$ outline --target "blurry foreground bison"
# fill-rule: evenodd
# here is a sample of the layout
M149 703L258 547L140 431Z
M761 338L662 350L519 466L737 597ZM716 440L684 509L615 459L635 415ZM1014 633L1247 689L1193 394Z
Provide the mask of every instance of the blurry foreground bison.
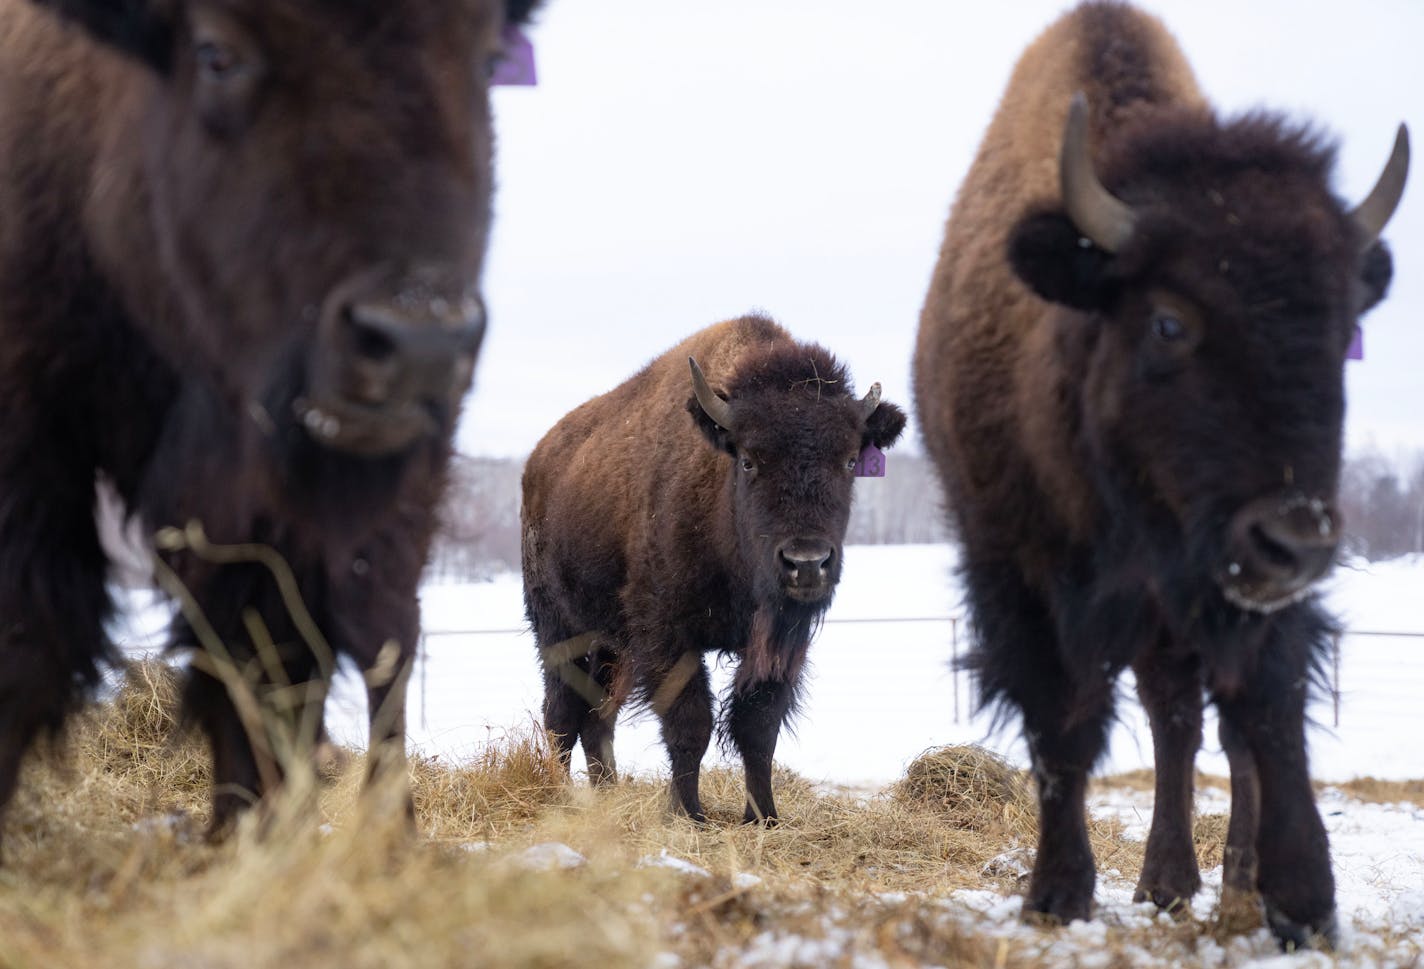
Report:
M613 390L573 410L548 433L532 453L524 474L522 520L526 612L541 651L546 688L544 714L566 757L580 740L595 784L613 777L612 735L619 708L630 696L651 706L661 720L678 806L694 819L705 819L699 797L699 766L714 730L713 700L702 654L717 650L740 657L725 709L725 734L743 758L747 791L746 821L776 818L771 786L772 757L781 727L794 707L806 651L839 579L857 457L866 444L889 447L904 429L904 412L881 399L878 383L862 398L853 397L847 370L821 346L798 343L770 320L753 316L717 324L692 336Z
M1352 210L1329 190L1334 149L1317 134L1264 113L1224 121L1205 104L1182 54L1159 22L1122 4L1094 1L1064 16L1022 56L955 204L923 314L915 359L916 408L958 525L984 699L1019 708L1038 783L1042 835L1025 909L1066 920L1088 916L1095 877L1082 806L1086 776L1104 746L1117 674L1131 665L1153 728L1158 791L1139 895L1166 907L1191 896L1200 884L1190 835L1192 767L1200 736L1204 692L1217 704L1232 770L1233 808L1225 878L1232 889L1259 889L1277 937L1295 943L1334 932L1334 891L1327 842L1309 782L1303 729L1307 689L1333 625L1310 592L1332 561L1341 526L1335 508L1344 406L1343 367L1356 318L1385 295L1392 263L1378 236L1401 194L1408 162L1403 133L1375 191Z
M0 544L0 807L11 799L22 755L40 730L57 728L96 678L111 648L103 627L111 609L94 517L96 475L103 473L149 529L200 522L203 531L170 532L169 566L194 599L174 632L178 645L201 646L185 699L212 743L215 831L280 778L277 735L315 735L334 655L347 655L369 676L373 753L400 761L406 671L419 632L416 593L460 401L469 384L485 326L479 286L489 220L491 138L487 80L506 26L529 15L530 0L127 0L0 0ZM212 543L260 543L262 549L218 550Z

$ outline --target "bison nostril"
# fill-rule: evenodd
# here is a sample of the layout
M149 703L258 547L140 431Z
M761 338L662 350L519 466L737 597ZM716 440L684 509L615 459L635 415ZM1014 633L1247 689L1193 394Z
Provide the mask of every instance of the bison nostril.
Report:
M818 548L802 548L794 546L789 546L778 550L778 558L785 576L795 582L800 582L803 578L817 582L823 581L834 559L834 549Z
M1270 567L1271 571L1282 573L1293 573L1299 570L1300 558L1296 551L1286 544L1274 537L1259 523L1251 527L1248 534L1252 549L1262 564Z
M342 317L351 342L351 348L358 357L372 362L383 363L397 354L399 348L390 323L378 314L358 305L346 309Z

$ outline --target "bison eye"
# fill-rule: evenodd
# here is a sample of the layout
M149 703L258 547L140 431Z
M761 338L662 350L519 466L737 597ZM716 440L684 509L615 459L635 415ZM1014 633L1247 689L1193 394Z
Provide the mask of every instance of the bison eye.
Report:
M1165 343L1175 343L1187 338L1187 328L1181 319L1174 315L1167 313L1159 313L1152 319L1152 331L1155 337Z
M743 456L740 461L740 465L743 471L750 473L756 471L756 463L749 457Z
M242 57L233 47L217 42L205 41L198 44L195 50L196 63L203 74L214 80L225 80L241 70L244 65Z

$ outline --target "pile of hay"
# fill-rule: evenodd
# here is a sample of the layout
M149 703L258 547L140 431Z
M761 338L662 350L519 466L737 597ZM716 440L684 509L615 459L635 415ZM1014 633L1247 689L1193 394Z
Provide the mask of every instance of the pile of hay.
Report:
M1030 840L1036 836L1036 803L1030 777L997 755L977 745L952 745L927 750L910 764L903 779L893 787L894 796L905 802L926 807L940 814L949 823L964 830L984 832L1008 830Z

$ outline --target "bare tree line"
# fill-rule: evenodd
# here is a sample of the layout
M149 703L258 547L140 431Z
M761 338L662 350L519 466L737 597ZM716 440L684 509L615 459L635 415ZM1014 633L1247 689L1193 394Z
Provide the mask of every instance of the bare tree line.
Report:
M519 502L523 459L458 456L453 463L438 535L427 574L429 579L449 581L484 578L506 570L518 570L520 562ZM858 480L846 542L854 544L890 544L944 541L948 535L938 487L930 461L914 454L890 453L886 477Z
M452 466L450 483L441 516L442 525L427 574L430 579L450 581L476 579L520 567L519 503L523 459L458 456ZM1424 552L1424 453L1399 462L1376 452L1367 452L1345 461L1341 483L1340 504L1345 523L1344 552L1375 561ZM901 452L888 454L887 477L859 480L847 535L849 544L937 543L949 538L940 489L931 463L923 456Z
M1375 561L1424 552L1424 453L1416 453L1402 460L1392 460L1375 451L1369 451L1348 460L1343 470L1340 493L1340 504L1345 530L1345 551Z

